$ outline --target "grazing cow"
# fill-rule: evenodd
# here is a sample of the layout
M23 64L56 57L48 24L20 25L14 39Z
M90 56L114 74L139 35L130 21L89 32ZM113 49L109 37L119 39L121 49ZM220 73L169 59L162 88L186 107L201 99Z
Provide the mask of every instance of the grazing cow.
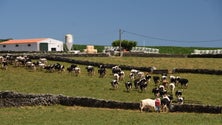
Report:
M176 82L177 80L177 84L178 82L181 86L181 88L185 88L183 87L187 88L188 86L188 79L177 77Z
M172 95L174 93L175 85L174 83L170 83L169 86L169 88Z
M118 73L119 77L119 80L122 81L124 79L125 75L124 71L122 71Z
M129 76L131 83L135 78L135 77L133 73L130 73Z
M172 83L176 84L176 77L172 75L170 75L170 83Z
M1 64L1 68L5 70L7 70L8 66L8 65L7 61L3 61Z
M175 96L178 96L176 97L181 96L182 96L182 90L178 90L175 92Z
M60 72L65 71L65 66L58 63L54 64L55 71L56 70Z
M129 92L130 89L132 89L132 82L128 81L126 83L125 81L125 86L127 91Z
M159 88L157 87L152 89L152 93L153 93L155 97L159 96L160 92L159 93Z
M141 79L145 78L145 76L144 72L138 72L136 75L136 79Z
M87 71L89 76L92 76L94 73L94 67L90 65L89 64L86 68Z
M53 72L55 70L54 65L47 65L43 68L47 71L45 72Z
M119 81L120 79L120 77L118 73L114 73L114 75L113 75L115 80Z
M121 68L119 66L115 66L113 67L112 68L112 73L115 74L115 73L119 74L121 72Z
M168 112L170 108L171 100L167 97L163 97L161 100L161 105L163 113L164 112Z
M106 70L105 65L100 65L98 71L100 79L101 78L103 78L106 74Z
M80 67L75 67L74 70L74 75L76 76L80 76L78 75L82 72L81 71Z
M67 70L70 74L70 72L74 72L74 69L78 66L75 64L71 64L71 66L67 67Z
M158 86L160 82L160 77L158 76L153 76L153 80L155 84L155 86Z
M138 89L140 80L139 79L135 79L134 81L134 85L135 89Z
M111 83L111 85L113 88L114 89L118 88L118 84L119 84L117 80L112 80Z
M152 75L146 74L145 77L146 81L149 82L150 82L151 76Z
M144 78L140 80L139 79L138 85L140 88L141 92L145 91L148 85L145 78Z
M184 101L184 97L180 96L178 96L177 99L177 104L182 105Z
M136 79L140 79L138 78L137 78L139 71L140 70L133 69L132 68L129 76L131 81L135 80Z
M47 59L45 58L40 58L39 61L44 64L47 64Z
M144 109L146 109L150 110L148 111L155 110L155 100L151 99L143 99L145 100L141 100L140 103L140 109L141 113Z

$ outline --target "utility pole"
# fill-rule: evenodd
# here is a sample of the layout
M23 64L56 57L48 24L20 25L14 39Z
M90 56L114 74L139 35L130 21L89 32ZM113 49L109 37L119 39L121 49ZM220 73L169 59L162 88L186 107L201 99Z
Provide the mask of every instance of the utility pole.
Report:
M119 49L120 55L121 57L122 55L122 46L121 48L122 44L121 46L121 39L122 31L123 30L119 29L119 40L120 44L119 42L119 47L120 51Z

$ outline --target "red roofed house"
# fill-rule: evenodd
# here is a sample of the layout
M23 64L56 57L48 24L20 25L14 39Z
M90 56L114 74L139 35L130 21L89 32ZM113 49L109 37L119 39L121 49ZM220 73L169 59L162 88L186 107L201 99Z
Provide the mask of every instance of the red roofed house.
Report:
M2 42L0 42L0 51L63 51L63 42L61 41L50 38L37 38L33 39L24 39L10 40Z

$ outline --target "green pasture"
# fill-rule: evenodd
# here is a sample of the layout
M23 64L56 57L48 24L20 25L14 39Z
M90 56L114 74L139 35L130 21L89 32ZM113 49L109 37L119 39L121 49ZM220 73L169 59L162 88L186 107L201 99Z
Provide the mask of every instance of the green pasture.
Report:
M37 106L35 107L7 108L0 108L0 116L1 124L7 125L8 124L44 124L96 124L155 124L182 124L180 125L197 124L209 125L213 124L217 125L222 124L222 119L221 114L207 114L185 113L141 113L136 110L127 110L92 108L82 107L48 106L50 107ZM154 87L152 80L145 93L134 89L129 92L125 91L124 82L128 80L129 71L125 71L126 75L125 80L121 82L118 89L114 90L111 87L110 82L113 78L111 74L111 70L109 69L105 78L99 78L97 71L94 76L88 76L85 67L87 66L79 65L81 69L81 74L77 77L71 74L66 71L61 73L57 72L49 73L42 70L33 71L25 68L26 67L19 67L9 66L8 70L0 70L0 91L14 91L22 93L47 94L45 93L54 94L61 94L69 96L80 96L111 100L134 102L139 102L141 99L154 97L150 90ZM192 59L186 58L152 58L130 57L76 57L73 59L123 65L144 66L155 66L160 69L166 68L171 69L176 66L178 68L195 68L218 69L222 70L222 60L218 59L196 58ZM183 90L186 103L186 100L199 102L203 104L216 105L222 105L222 99L220 93L222 89L221 82L222 84L222 79L221 75L188 74L172 74L174 75L183 77L189 79L189 84L188 88ZM69 63L59 62L67 67L71 65ZM58 63L55 61L49 61L49 64ZM178 86L176 89L180 89Z
M51 106L47 107L39 106L33 107L9 108L0 108L0 119L2 125L145 125L149 124L153 125L191 125L189 124L198 125L222 125L222 114L208 114L186 113L141 113L140 111L130 110L125 110L94 108L83 107L79 107L73 106L74 107L56 106Z
M222 58L177 58L159 57L74 57L71 59L88 61L95 62L101 62L105 64L109 64L124 65L130 66L147 67L154 66L158 69L167 69L171 70L174 68L196 69L209 69L222 70Z

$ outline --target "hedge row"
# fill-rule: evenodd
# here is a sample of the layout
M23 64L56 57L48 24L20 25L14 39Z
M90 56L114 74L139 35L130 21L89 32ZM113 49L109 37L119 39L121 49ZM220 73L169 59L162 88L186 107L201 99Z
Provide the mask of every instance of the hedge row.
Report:
M70 97L62 95L38 94L40 95L28 94L23 94L15 92L5 91L7 92L0 92L0 107L10 107L31 106L40 106L38 105L46 106L55 105L57 104L67 106L79 106L92 107L107 108L122 109L135 110L139 110L139 103L131 102L124 102L108 100L99 99L84 97ZM169 111L174 112L189 112L208 113L222 113L222 107L220 106L197 105L195 105L185 104L183 105L173 105L171 110Z

